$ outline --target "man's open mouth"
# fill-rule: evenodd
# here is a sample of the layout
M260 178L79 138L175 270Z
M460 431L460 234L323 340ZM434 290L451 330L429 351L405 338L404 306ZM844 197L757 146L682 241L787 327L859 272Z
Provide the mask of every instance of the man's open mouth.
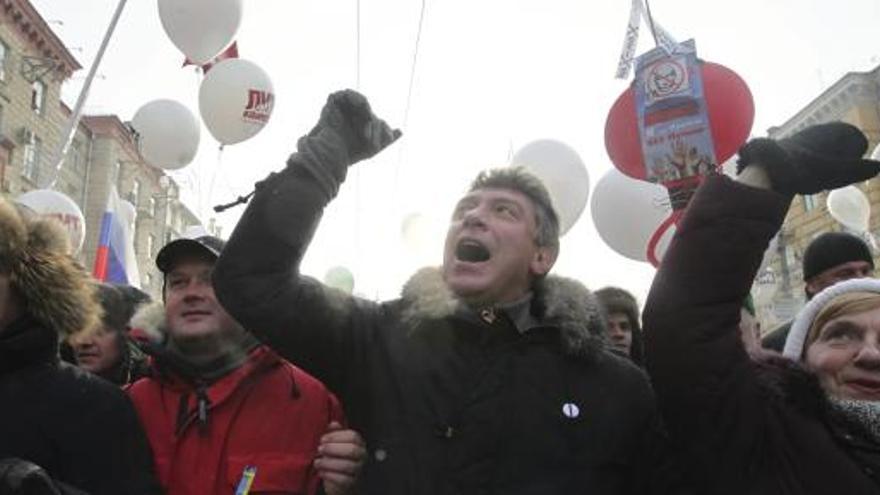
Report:
M490 260L491 254L485 246L476 240L468 239L463 239L457 244L455 252L456 258L460 261L475 263L484 262Z

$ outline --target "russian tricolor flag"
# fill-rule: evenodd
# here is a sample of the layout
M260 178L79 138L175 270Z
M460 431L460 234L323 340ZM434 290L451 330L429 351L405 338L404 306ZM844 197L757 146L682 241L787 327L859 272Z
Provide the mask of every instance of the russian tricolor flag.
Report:
M121 200L115 186L111 185L106 211L103 215L93 274L100 281L132 286L139 288L141 283L133 243L133 228L135 211L131 204Z

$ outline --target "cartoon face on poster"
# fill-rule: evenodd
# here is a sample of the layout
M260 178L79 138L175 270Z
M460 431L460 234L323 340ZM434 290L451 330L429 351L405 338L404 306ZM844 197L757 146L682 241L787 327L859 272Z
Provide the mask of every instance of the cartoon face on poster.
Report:
M642 149L646 167L646 177L649 181L663 183L670 188L698 182L700 177L716 169L717 165L699 67L693 39L679 45L672 55L659 48L651 51L638 58L636 64L635 99Z

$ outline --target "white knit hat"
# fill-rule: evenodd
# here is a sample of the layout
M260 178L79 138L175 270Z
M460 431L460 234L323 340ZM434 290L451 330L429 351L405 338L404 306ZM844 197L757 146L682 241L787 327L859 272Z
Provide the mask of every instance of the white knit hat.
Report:
M880 294L880 280L869 278L845 280L826 288L813 297L797 315L788 334L783 351L783 356L800 361L809 329L818 313L832 300L846 293L857 292L875 292Z

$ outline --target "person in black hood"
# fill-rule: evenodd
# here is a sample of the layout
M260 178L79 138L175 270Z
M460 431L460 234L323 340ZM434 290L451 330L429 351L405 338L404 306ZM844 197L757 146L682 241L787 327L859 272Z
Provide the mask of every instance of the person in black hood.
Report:
M596 297L606 319L606 325L612 349L631 359L636 364L640 366L643 364L643 338L640 324L638 303L633 295L625 290L617 287L605 287L596 291Z
M0 458L15 466L30 463L43 469L58 487L72 487L92 495L143 494L161 493L153 473L150 451L132 404L119 388L60 360L58 354L59 340L93 327L99 321L100 311L89 276L69 253L69 243L61 226L52 220L39 219L30 211L0 199L0 405ZM1 483L15 483L15 477L7 475L19 469L8 469ZM15 487L0 485L0 492L5 493Z

